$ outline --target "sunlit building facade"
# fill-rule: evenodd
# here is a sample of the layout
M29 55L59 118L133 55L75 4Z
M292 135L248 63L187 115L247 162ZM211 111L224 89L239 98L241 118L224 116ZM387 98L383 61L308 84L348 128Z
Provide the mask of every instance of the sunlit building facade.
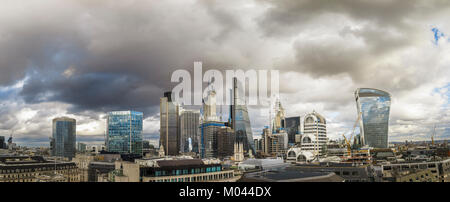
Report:
M166 155L178 155L180 150L180 130L179 125L180 127L179 120L180 122L179 114L180 108L178 104L172 101L171 92L164 92L164 97L160 98L160 147L162 147Z
M303 130L304 133L301 140L301 145L302 151L308 151L312 152L316 156L324 156L324 150L326 149L326 145L328 141L326 127L326 119L321 115L314 111L306 115L304 119Z
M380 90L368 88L360 88L355 91L355 96L357 107L358 114L361 114L360 121L360 127L361 141L362 145L365 145L376 148L388 148L388 135L389 117L391 100L390 93Z
M134 111L116 111L108 113L107 122L107 136L106 143L108 152L117 152L121 154L135 154L142 155L142 149L143 139L142 135L143 117L143 113Z

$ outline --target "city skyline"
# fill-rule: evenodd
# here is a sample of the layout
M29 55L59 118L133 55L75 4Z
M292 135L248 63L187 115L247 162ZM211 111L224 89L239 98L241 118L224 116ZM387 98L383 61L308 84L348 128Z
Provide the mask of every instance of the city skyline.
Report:
M118 110L134 110L143 112L143 138L156 146L159 141L159 98L177 84L170 82L170 74L177 69L192 71L194 61L202 61L204 70L243 68L277 69L280 73L280 99L286 111L286 117L303 116L314 110L327 119L327 137L337 139L350 130L358 115L353 93L358 88L373 88L388 91L392 95L389 125L389 141L430 140L434 124L438 122L435 140L450 139L450 77L450 36L450 25L446 22L450 4L432 0L423 5L420 1L368 2L347 2L323 4L312 1L270 1L266 2L248 1L221 2L199 1L137 3L123 2L111 5L106 1L96 2L42 0L44 1L6 2L0 9L0 19L4 19L0 35L0 135L8 138L14 130L14 142L19 145L48 146L52 130L52 118L66 116L77 120L77 141L95 144L104 143L106 113ZM253 138L259 137L269 120L267 107L248 106ZM20 10L23 5L36 11L27 13ZM227 107L222 107L225 118ZM107 5L114 9L103 9ZM39 13L49 13L45 17ZM28 19L36 19L32 24Z

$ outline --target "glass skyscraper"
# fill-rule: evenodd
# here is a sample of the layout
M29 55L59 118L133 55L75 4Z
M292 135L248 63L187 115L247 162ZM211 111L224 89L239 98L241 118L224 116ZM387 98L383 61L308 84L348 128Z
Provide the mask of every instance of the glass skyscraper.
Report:
M121 154L137 154L142 155L142 151L143 137L142 132L143 128L143 113L134 111L115 111L113 112L109 112L107 118L107 134L106 143L107 151L112 152L117 152Z
M389 116L391 100L390 94L387 92L375 89L367 88L358 88L355 93L355 97L357 105L358 115L361 114L360 121L360 126L361 142L363 146L366 145L376 148L388 148L388 136Z
M76 120L71 118L63 117L53 119L53 129L51 146L52 150L52 155L55 156L66 157L70 159L75 157L76 149Z
M245 105L245 100L244 89L242 89L243 85L238 82L237 78L233 78L233 103L231 107L231 113L232 125L235 133L236 141L243 143L244 154L246 155L250 152L255 155L254 144L252 132L251 125L246 104ZM242 97L240 96L242 93Z

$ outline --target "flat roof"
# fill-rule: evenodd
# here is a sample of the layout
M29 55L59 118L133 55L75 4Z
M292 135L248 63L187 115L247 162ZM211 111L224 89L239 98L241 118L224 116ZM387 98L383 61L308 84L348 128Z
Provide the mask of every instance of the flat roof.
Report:
M344 178L341 177L332 172L305 172L293 170L283 170L281 171L275 171L261 172L249 173L245 174L242 181L255 182L259 181L276 182L343 182Z

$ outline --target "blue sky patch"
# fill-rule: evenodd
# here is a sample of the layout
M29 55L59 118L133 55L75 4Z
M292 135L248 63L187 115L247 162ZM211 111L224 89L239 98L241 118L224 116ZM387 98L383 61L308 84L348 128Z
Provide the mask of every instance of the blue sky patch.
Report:
M438 42L440 38L445 37L445 36L446 35L437 28L435 27L430 30L434 33L434 42L432 42L436 45L438 45Z

